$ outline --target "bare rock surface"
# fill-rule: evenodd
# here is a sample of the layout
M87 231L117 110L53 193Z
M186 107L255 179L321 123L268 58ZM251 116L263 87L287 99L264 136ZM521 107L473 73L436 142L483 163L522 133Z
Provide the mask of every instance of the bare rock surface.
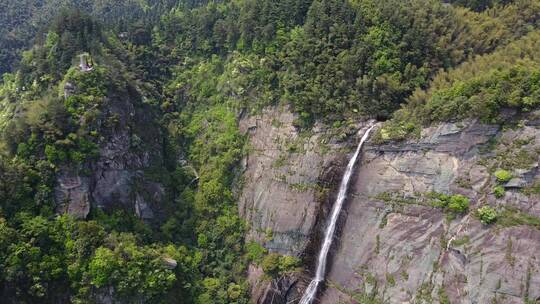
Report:
M540 228L531 222L508 221L509 217L536 219L540 216L540 197L526 192L540 180L539 166L540 132L537 126L527 122L519 128L504 129L470 120L458 123L445 123L423 130L420 139L381 145L370 143L364 148L343 214L343 219L330 259L326 285L320 293L318 303L363 303L361 299L375 299L383 303L437 303L447 299L452 303L523 303L540 299ZM250 137L252 151L245 161L244 185L239 202L240 211L250 225L249 239L256 240L271 251L299 256L304 253L313 255L310 248L317 247L317 235L324 226L320 211L325 207L316 190L302 185L326 185L331 175L338 184L352 144L343 141L321 146L321 142L332 142L330 132L319 127L306 138L298 134L292 125L294 116L283 109L271 109L259 116L243 119L241 127ZM253 287L253 301L257 303L295 303L305 287L313 265L306 265L305 273L292 286L279 281L261 282L262 271L254 266L250 267L249 277ZM464 214L452 216L442 208L435 207L425 199L432 192L453 195L461 194L470 199L469 211ZM483 225L475 215L475 209L488 204L506 218L493 225ZM497 167L510 170L514 178L504 185L504 197L495 197L493 190L498 184L492 173ZM290 142L302 142L302 153L287 153ZM333 175L324 174L332 169L338 172ZM314 261L307 255L306 261Z
M80 219L86 218L90 211L91 202L90 201L90 187L88 179L80 176L64 168L63 173L58 176L58 184L55 190L55 196L58 203L60 212L69 214Z
M289 255L298 256L303 253L313 234L321 207L321 198L327 195L333 185L339 183L340 174L350 151L349 145L335 141L335 136L331 136L321 126L317 126L308 134L300 134L293 125L295 117L289 110L280 108L269 108L259 115L241 119L240 124L241 131L247 134L250 140L250 153L243 161L243 185L239 198L239 213L248 221L250 228L246 239L257 241L271 251ZM297 280L290 278L283 278L277 281L262 281L262 270L252 265L247 273L252 286L253 297L260 303L280 303L292 296Z
M386 303L436 303L448 299L453 303L524 303L524 299L535 300L540 297L540 229L532 225L484 225L472 214L479 206L490 205L501 210L511 207L536 215L540 202L536 196L524 196L519 189L533 183L540 178L533 160L526 169L514 171L515 177L507 185L504 199L495 198L491 192L496 183L489 171L490 166L502 166L509 160L491 161L501 151L505 138L522 139L533 137L540 138L539 129L526 128L521 130L499 131L496 127L481 125L474 121L467 121L459 124L444 124L424 130L420 140L385 146L371 145L366 149L363 162L358 168L358 177L351 188L347 218L328 273L329 287L322 293L320 303L354 302L351 298L369 294ZM448 194L462 194L470 199L469 213L449 220L447 212L425 203L417 197L433 191ZM390 192L408 200L386 200L381 197ZM536 151L535 140L530 139L534 147L528 147L527 151ZM489 145L495 138L499 145ZM383 212L390 208L391 212Z
M346 155L339 151L340 146L336 144L327 144L332 153L324 152L321 146L324 130L316 128L312 134L304 135L298 133L293 125L294 116L289 111L273 108L267 110L261 115L241 120L240 129L249 135L251 153L244 161L245 167L243 177L245 183L239 199L240 214L249 221L251 226L248 238L258 241L270 250L284 254L297 255L305 249L316 220L319 205L317 195L324 190L321 181L324 171L339 163Z

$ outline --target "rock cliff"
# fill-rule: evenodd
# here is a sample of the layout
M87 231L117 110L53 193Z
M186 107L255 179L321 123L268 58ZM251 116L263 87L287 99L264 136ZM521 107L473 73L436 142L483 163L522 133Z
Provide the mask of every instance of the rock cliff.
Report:
M347 161L347 153L350 149L347 144L335 140L335 134L321 125L316 125L310 133L299 133L293 125L295 116L286 109L273 108L265 110L262 114L241 119L240 126L241 131L247 134L250 140L250 152L243 162L242 188L239 197L240 214L248 221L250 228L247 239L257 241L271 251L289 255L299 255L305 251L314 235L313 231L323 226L318 223L324 206L321 202L326 201L340 179L340 174ZM249 271L249 276L253 286L253 295L261 301L289 297L288 293L297 282L297 278L285 278L277 282L269 283L262 279L262 270L252 265Z
M143 103L143 95L136 87L126 86L125 91L113 92L105 98L97 123L102 135L99 144L98 158L87 164L85 168L73 167L64 167L60 169L55 190L55 197L60 212L66 212L78 218L85 218L90 211L91 207L104 209L120 207L132 211L139 217L147 220L152 219L159 210L159 203L164 193L164 189L161 185L146 178L145 171L152 167L161 165L161 137L159 128L149 106ZM77 90L77 84L67 82L65 86L65 94L75 94Z
M362 303L369 299L385 303L491 303L530 303L540 299L540 198L533 189L537 189L540 178L539 168L540 136L538 112L522 118L518 124L503 127L483 124L473 120L440 124L424 130L420 138L406 142L383 144L369 143L356 170L357 175L349 190L349 195L329 265L326 287L320 293L320 303ZM294 303L309 277L321 230L324 226L325 212L332 199L333 185L340 181L343 165L351 146L350 142L335 142L329 145L321 144L321 138L332 138L330 131L319 128L302 140L302 152L288 153L281 143L301 139L292 126L293 116L283 111L243 120L243 129L250 134L253 150L246 162L245 183L240 200L241 213L251 225L250 238L259 241L272 251L305 257L306 273L269 282L261 279L261 271L254 266L250 268L250 279L254 286L253 297L259 303ZM452 214L434 205L430 198L434 193L466 196L471 202L465 214ZM475 213L478 208L487 204L497 210L499 217L496 223L489 225L482 224ZM494 171L500 168L508 170L513 178L503 183L494 177ZM503 192L496 195L494 189L503 187ZM314 187L297 187L298 183Z

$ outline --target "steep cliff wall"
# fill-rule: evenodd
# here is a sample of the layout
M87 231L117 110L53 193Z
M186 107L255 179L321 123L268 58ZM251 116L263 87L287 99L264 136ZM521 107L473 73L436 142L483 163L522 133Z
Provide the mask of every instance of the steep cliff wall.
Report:
M340 180L342 171L347 161L347 155L352 146L345 142L340 142L335 139L339 136L329 129L317 124L310 133L299 133L293 125L295 117L290 111L284 108L269 108L259 115L241 119L240 129L250 137L250 151L243 163L242 189L239 199L240 214L249 222L250 229L246 239L257 241L271 251L283 254L301 256L318 235L323 225L319 224L321 215L328 206L329 199ZM261 302L284 301L291 296L289 292L294 292L291 288L297 283L296 277L274 282L262 280L262 270L252 265L249 272L250 280L254 286L253 296ZM349 132L355 133L360 126L350 127ZM277 295L271 291L277 291Z
M512 128L486 125L473 121L443 124L424 130L420 139L406 142L380 145L370 143L365 149L349 194L338 239L335 244L327 278L327 287L321 292L320 303L360 303L368 299L391 303L418 303L443 302L448 299L453 303L522 303L540 298L540 229L538 219L540 215L540 199L532 190L540 178L538 166L540 142L537 114L533 114ZM306 253L307 269L302 280L288 278L271 284L258 280L261 271L252 266L250 276L255 287L253 297L259 303L293 303L310 275L309 270L320 229L324 226L324 204L332 195L317 197L316 191L306 188L298 189L290 185L306 183L331 185L340 181L347 143L333 143L326 154L321 155L319 140L331 132L318 130L305 138L302 153L281 154L286 151L277 138L294 139L298 136L290 124L292 116L283 111L278 115L270 113L244 121L244 130L249 130L253 149L247 161L244 190L241 195L240 210L252 226L250 238L258 240L270 250L297 255ZM433 197L440 194L455 195L461 194L470 200L468 211L462 214L454 214L433 204ZM478 208L486 205L494 207L500 213L496 224L483 225L475 214ZM497 181L493 173L498 168L507 169L514 177L503 183ZM279 297L268 298L268 290L278 291ZM503 194L494 195L494 188L504 188ZM278 119L282 124L272 126L272 119ZM286 158L280 167L271 165ZM265 233L271 230L271 238Z
M241 130L248 133L250 138L250 152L244 161L245 169L243 178L245 182L239 203L241 214L250 221L251 227L249 237L265 244L268 249L285 254L296 254L304 250L310 238L310 233L316 221L316 216L319 208L318 195L327 190L322 183L321 177L346 155L338 150L340 146L334 143L327 145L327 152L322 147L324 130L315 129L313 133L302 135L298 133L292 125L294 117L290 112L273 109L261 114L242 121Z
M444 124L423 131L421 140L393 145L370 145L365 151L363 164L358 168L358 177L351 191L347 218L328 278L330 286L322 297L322 303L335 303L340 299L373 295L390 303L442 301L447 297L453 303L489 303L497 299L501 303L523 303L526 298L532 301L540 297L540 232L538 224L520 225L518 221L510 223L510 217L540 216L540 201L537 195L525 195L523 189L538 182L540 177L538 169L538 149L540 145L540 131L536 122L530 121L520 128L505 130L468 121L460 124ZM452 218L440 208L434 207L421 196L432 191L450 194L461 194L471 199L469 213ZM497 198L492 192L497 183L492 173L496 167L513 167L513 179L503 185L506 189L504 196ZM472 212L485 204L500 210L499 224L483 225Z

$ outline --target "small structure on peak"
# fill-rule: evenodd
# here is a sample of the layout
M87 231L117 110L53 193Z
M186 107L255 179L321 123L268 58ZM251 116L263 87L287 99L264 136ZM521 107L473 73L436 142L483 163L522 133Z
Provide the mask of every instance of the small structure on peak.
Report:
M84 53L80 55L79 54L80 59L80 63L79 68L80 66L81 71L86 72L92 71L93 69L94 63L92 58L88 53Z

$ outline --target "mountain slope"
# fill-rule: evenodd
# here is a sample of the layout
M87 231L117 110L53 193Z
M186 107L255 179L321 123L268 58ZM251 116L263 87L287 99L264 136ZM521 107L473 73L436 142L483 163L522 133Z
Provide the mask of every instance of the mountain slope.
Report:
M432 0L384 1L311 0L167 1L61 1L21 2L20 7L7 0L0 41L7 41L8 67L18 66L3 76L0 94L0 294L7 303L250 303L286 303L297 300L309 281L328 214L350 153L357 143L359 130L376 120L380 120L361 157L330 256L328 278L319 295L321 303L471 302L530 303L537 300L538 270L538 128L539 86L537 49L540 8L539 1L459 1L459 6ZM81 6L58 14L51 8Z

